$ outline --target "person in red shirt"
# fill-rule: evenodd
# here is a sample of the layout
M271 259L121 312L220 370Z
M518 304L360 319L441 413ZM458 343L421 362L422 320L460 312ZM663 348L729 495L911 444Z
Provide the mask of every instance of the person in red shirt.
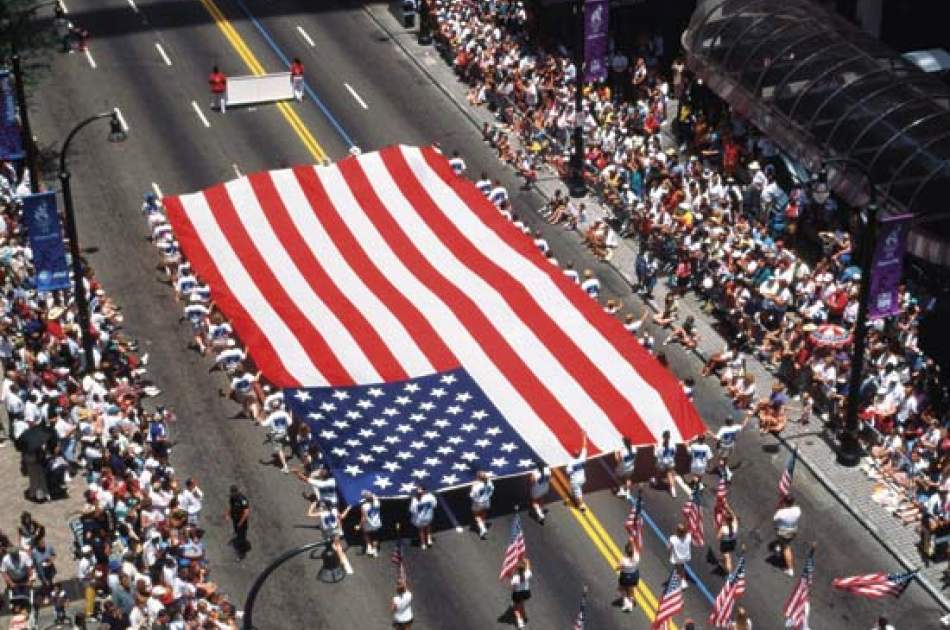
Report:
M304 67L299 58L295 57L290 68L291 78L293 89L294 97L298 102L302 100L304 93L304 80L303 76L304 72Z
M226 76L221 72L217 66L214 66L208 80L212 95L212 109L217 109L222 113L226 113Z

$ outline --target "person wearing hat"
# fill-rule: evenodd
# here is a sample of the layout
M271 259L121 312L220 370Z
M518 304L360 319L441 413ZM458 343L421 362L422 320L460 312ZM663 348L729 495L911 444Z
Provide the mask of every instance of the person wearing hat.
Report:
M239 559L243 560L251 546L247 538L251 509L250 504L246 496L242 493L237 485L231 485L229 492L229 507L226 515L231 519L234 534L233 545L238 554Z
M601 284L598 278L596 277L591 269L585 269L583 273L583 280L581 283L581 289L585 291L588 295L594 299L598 299L601 289Z

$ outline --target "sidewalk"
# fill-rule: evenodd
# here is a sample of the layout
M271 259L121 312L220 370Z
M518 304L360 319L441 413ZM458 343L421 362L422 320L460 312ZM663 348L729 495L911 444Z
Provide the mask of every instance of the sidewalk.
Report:
M777 444L788 450L798 447L800 460L840 504L899 562L908 570L920 567L919 581L943 609L950 611L950 601L944 595L943 562L925 568L917 548L918 536L913 526L904 526L883 507L871 499L876 484L858 468L845 468L836 464L834 451L825 435L822 422L817 418L806 427L789 421L783 435L777 439ZM407 31L385 5L370 4L363 9L390 37L412 61L480 131L484 123L495 124L495 117L486 108L470 106L466 99L466 89L433 46L419 46L415 31ZM692 314L695 318L700 341L695 353L701 360L722 349L726 342L713 326L713 321L701 308L692 293L679 302L681 319ZM635 284L634 263L637 253L636 243L630 239L623 239L607 263L631 285ZM768 394L774 379L772 373L760 362L750 355L746 367L756 378L757 398ZM566 188L548 168L534 187L543 196L550 199L555 191ZM577 228L581 231L594 221L603 217L608 213L596 197L589 195L580 201L587 205L586 221ZM646 303L654 312L666 295L668 287L661 281L654 290L655 303ZM793 400L788 406L789 418L797 418L801 408ZM666 336L651 330L659 346ZM766 441L776 438L762 438Z

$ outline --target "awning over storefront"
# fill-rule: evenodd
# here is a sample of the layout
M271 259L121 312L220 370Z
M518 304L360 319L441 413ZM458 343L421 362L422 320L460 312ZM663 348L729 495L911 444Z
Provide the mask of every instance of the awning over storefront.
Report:
M933 262L950 265L950 86L921 70L844 19L807 0L710 0L700 3L682 40L692 69L721 97L808 168L815 170L824 158L850 157L866 166L876 186L878 203L888 212L914 212L918 239L911 239L912 253ZM853 170L831 169L831 184L836 193L855 206L868 201L864 176Z

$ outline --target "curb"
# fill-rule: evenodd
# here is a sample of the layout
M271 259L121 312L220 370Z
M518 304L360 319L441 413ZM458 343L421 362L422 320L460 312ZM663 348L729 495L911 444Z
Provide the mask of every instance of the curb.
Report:
M903 554L887 541L876 525L864 518L845 495L836 490L825 474L818 469L808 457L799 453L799 459L828 493L838 501L859 524L891 555L908 571L920 568L908 560ZM404 54L477 129L481 130L481 122L427 69L407 47L373 12L369 7L364 6L363 10L378 27L385 32ZM918 575L914 578L944 611L950 611L950 601L928 580ZM607 261L608 266L630 286L634 286L628 276L611 262ZM790 452L794 450L788 440L781 436L776 436L780 444ZM708 359L697 349L692 349L692 353L704 362ZM656 312L656 308L649 302L640 298L646 308ZM534 184L533 189L544 198L550 198Z

